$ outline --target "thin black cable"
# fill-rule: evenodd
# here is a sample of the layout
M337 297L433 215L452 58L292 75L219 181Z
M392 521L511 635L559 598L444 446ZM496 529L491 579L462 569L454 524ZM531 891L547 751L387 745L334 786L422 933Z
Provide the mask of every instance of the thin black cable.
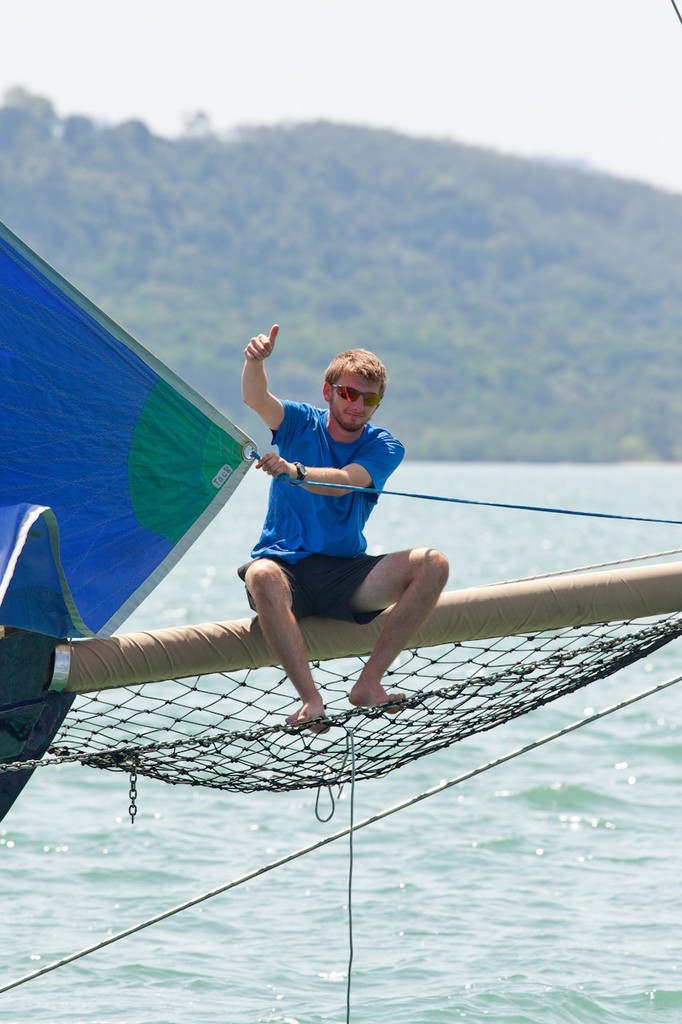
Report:
M350 805L349 814L349 863L348 886L348 920L349 942L349 953L347 973L346 1002L346 1024L350 1024L352 968L354 953L352 904L352 895L354 859L354 811L355 789L355 755L354 738L352 729L346 728L347 744L347 749L350 755L351 765Z
M682 25L682 15L681 15L676 3L675 0L671 0L672 5L674 9L678 19L679 20L681 25Z

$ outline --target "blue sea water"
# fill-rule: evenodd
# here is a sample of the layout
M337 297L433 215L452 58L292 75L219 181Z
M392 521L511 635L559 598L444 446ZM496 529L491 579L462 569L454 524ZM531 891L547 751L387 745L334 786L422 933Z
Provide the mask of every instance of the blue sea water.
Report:
M0 995L0 1024L343 1024L436 1024L461 1021L503 1024L617 1024L682 1021L682 812L682 690L668 689L357 831L351 851L347 836L202 902L196 906ZM139 780L138 817L131 827L127 776L64 765L37 770L22 797L0 826L2 876L0 985L18 979L342 830L350 820L351 792L346 788L329 823L316 819L314 793L235 795ZM452 588L682 548L682 527L384 496L369 525L368 540L372 551L433 544L449 554ZM405 464L390 483L397 490L475 500L682 520L682 466ZM565 726L584 715L682 673L680 640L637 665L522 719L354 789L354 820L365 819ZM248 615L235 568L247 555L261 520L268 482L254 471L194 549L124 627L137 628ZM351 884L353 957L348 995Z

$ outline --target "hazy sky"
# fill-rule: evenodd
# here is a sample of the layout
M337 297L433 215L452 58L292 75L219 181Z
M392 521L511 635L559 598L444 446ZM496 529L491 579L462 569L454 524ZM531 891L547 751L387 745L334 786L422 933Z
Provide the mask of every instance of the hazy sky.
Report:
M163 135L178 135L187 114L204 111L218 133L239 125L319 119L389 128L415 135L443 137L518 154L581 159L617 175L643 180L682 193L682 28L670 0L184 0L0 0L0 95L16 84L52 100L61 116L78 113L115 123L135 116Z

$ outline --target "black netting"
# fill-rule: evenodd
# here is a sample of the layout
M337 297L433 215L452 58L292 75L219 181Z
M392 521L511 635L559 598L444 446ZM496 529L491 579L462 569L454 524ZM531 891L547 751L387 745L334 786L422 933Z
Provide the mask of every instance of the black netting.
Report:
M554 632L404 651L384 681L389 689L406 692L405 707L395 716L381 709L349 709L347 694L365 659L353 658L314 664L314 674L325 700L331 730L322 736L284 724L296 701L292 685L279 669L251 670L100 692L77 698L50 750L49 759L55 762L69 758L103 769L131 771L171 783L197 785L240 791L268 790L279 791L346 783L350 778L345 729L353 728L356 779L375 778L471 735L492 728L608 675L642 658L682 634L682 613L664 618L564 629Z

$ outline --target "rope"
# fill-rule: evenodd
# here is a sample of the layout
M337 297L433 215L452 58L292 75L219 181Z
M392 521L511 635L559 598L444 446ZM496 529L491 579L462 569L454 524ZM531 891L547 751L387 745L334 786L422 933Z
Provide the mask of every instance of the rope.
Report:
M486 501L451 497L420 493L396 491L345 484L336 484L294 479L284 474L276 478L296 486L317 487L326 489L341 490L345 492L361 492L367 494L402 497L441 502L506 509L595 518L670 525L682 525L682 520L624 515L562 508ZM257 460L261 456L253 449L248 452L248 459Z
M353 846L354 830L354 810L356 777L355 766L355 750L353 730L346 725L342 726L346 736L346 752L344 763L349 760L351 765L351 777L349 819L349 859L348 882L348 944L349 948L347 974L346 999L346 1024L350 1024L351 1016L351 998L352 968L354 953L352 904L353 888L354 850ZM315 805L315 815L317 820L322 823L327 823L333 818L335 811L335 802L332 787L327 787L331 803L331 810L327 818L322 817L320 811L320 797L323 787L319 786L317 791ZM343 790L343 786L339 786L339 799Z
M502 583L507 584L527 582L548 579L613 567L619 567L643 561L657 560L682 554L682 548L678 548L642 555L623 558L566 569L540 573L535 575L506 579ZM489 586L501 585L493 583Z
M354 821L355 777L355 752L353 731L346 726L347 747L351 762L351 776L349 822L349 862L348 885L348 925L349 947L346 996L346 1024L350 1024L352 968L354 952L353 933L352 899L353 891L354 849L353 845L355 825Z
M45 966L20 978L0 986L0 995L86 956L228 891L347 836L351 836L357 831L441 793L551 742L660 692L682 681L682 675L679 675L549 734L451 779L442 781L435 786L409 799L394 805L356 823L351 820L348 826L339 831L187 901L83 949Z
M682 520L626 515L552 507L497 502L441 496L429 494L396 491L342 484L318 483L311 481L292 480L286 477L290 483L299 486L317 487L360 492L379 495L404 497L425 500L495 508L605 519L668 525L682 525Z

